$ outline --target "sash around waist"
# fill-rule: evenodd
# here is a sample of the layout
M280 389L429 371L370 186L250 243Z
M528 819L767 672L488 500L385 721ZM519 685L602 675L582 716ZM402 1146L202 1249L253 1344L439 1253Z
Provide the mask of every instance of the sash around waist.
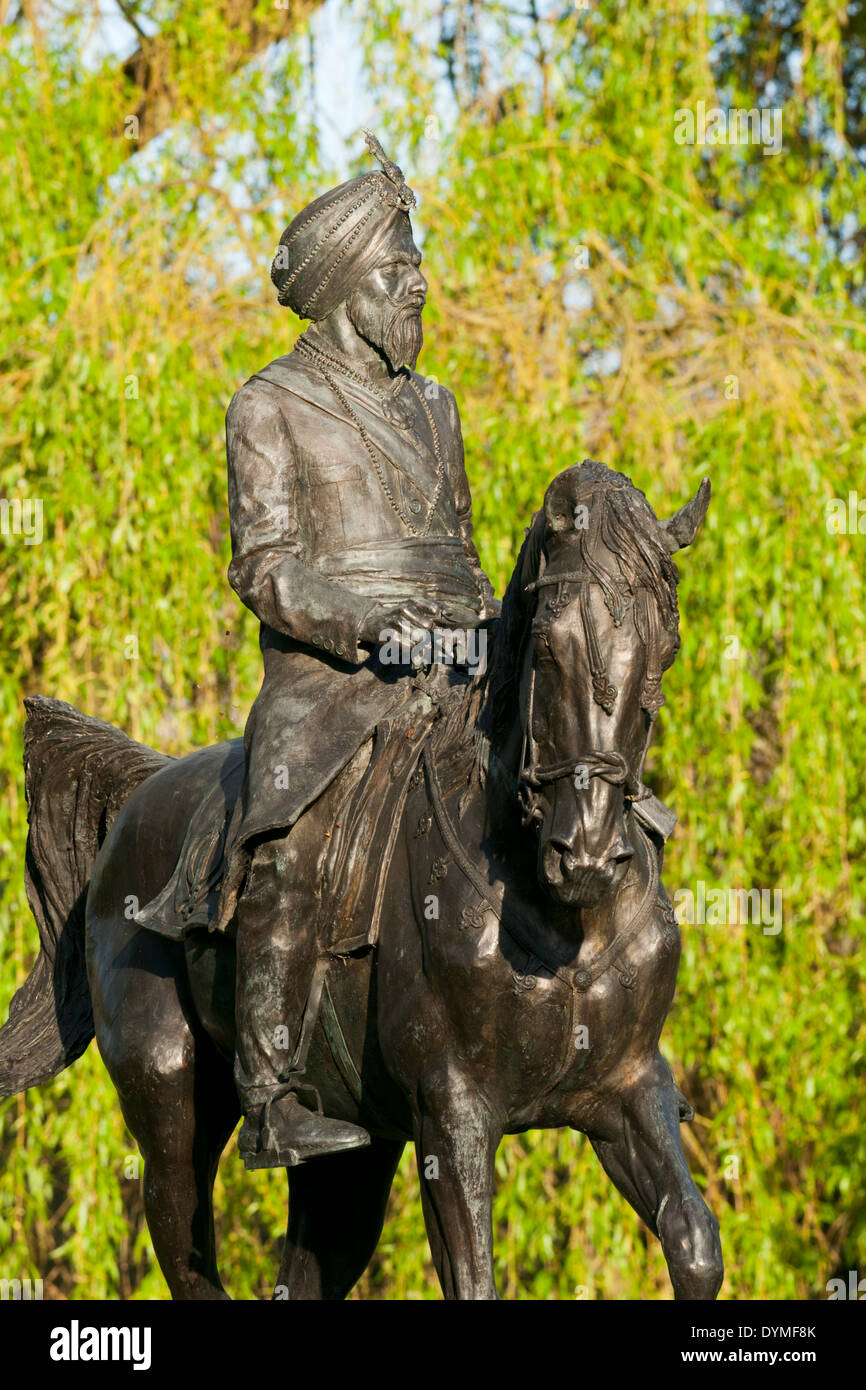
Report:
M451 536L433 536L370 541L341 552L318 555L312 566L324 576L344 582L346 587L359 594L384 601L401 600L414 596L424 597L434 602L460 603L477 612L479 608L479 590L477 581L466 558L460 538Z

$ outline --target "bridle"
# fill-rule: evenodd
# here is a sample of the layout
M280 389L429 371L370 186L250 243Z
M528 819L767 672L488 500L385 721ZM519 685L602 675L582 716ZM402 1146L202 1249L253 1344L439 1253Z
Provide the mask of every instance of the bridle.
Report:
M656 847L636 815L630 835L636 849L641 842L645 859L645 884L636 908L610 941L585 967L567 965L538 941L535 922L492 892L486 874L479 871L465 847L463 840L450 815L438 778L433 747L428 743L422 755L433 816L423 816L417 833L425 833L435 819L445 848L475 891L479 902L463 910L460 928L481 927L489 911L527 955L525 968L512 970L513 991L518 996L537 987L537 966L542 965L573 990L573 1021L578 1021L579 1000L607 970L615 968L622 986L631 990L637 986L635 965L621 964L622 955L639 934L655 908L659 907L659 863ZM636 628L646 647L646 666L640 704L649 714L647 736L636 772L631 770L625 756L616 750L591 750L582 756L548 764L538 763L532 731L536 665L534 652L530 668L528 697L517 791L524 810L523 825L545 818L539 803L539 789L584 769L588 778L599 777L614 785L624 785L626 802L639 802L653 795L640 779L661 697L660 684L662 674L659 613L652 593L643 587L634 595ZM611 715L618 693L608 678L588 600L590 581L582 574L548 574L524 586L527 593L548 585L560 585L560 592L549 606L556 617L579 597L595 700ZM678 938L674 925L666 925L661 948L666 954L676 949ZM560 1074L565 1074L573 1059L569 1049ZM576 586L577 592L565 593L565 585Z
M544 814L538 793L542 787L581 773L588 779L597 777L613 785L625 785L624 799L630 803L647 798L652 793L640 780L658 710L663 702L661 691L660 627L657 606L648 590L642 587L635 597L635 625L646 646L646 665L640 703L650 716L646 740L637 770L633 772L623 754L616 750L590 750L576 759L572 757L555 763L541 764L537 761L533 724L536 660L533 656L529 679L529 692L518 782L518 793L523 811L523 825L543 821ZM589 588L594 581L579 573L567 572L542 576L524 586L524 592L534 592L543 587L557 585L560 590L548 606L556 618L577 599L579 604L595 701L610 715L613 711L618 692L608 678L589 601ZM566 594L565 585L574 585L578 593Z

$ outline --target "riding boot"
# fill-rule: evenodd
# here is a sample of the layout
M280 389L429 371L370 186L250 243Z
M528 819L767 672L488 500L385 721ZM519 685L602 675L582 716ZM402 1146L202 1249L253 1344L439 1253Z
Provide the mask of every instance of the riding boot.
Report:
M342 1152L369 1144L370 1136L364 1129L312 1112L301 1102L316 1094L303 1081L306 1052L314 1024L327 962L318 960L316 874L312 873L311 846L303 845L303 820L286 836L267 840L256 846L237 912L237 1035L235 1077L245 1119L237 1143L247 1168L292 1166L319 1155Z

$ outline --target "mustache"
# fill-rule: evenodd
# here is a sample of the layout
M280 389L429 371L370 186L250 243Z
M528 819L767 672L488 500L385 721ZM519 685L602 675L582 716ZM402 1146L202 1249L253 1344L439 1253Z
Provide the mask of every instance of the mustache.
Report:
M426 295L416 293L399 300L394 298L390 295L386 294L386 299L398 312L413 313L420 313L426 305Z

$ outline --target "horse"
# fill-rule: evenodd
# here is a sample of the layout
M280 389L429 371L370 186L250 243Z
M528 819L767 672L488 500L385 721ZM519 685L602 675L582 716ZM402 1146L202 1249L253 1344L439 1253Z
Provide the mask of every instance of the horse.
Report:
M556 477L526 533L485 664L437 713L396 819L375 947L344 955L324 981L327 1005L310 1037L304 1077L326 1113L366 1128L370 1146L290 1167L288 1223L274 1297L343 1300L364 1273L379 1239L395 1170L406 1142L415 1141L426 1230L443 1295L448 1300L495 1300L492 1213L495 1155L502 1135L567 1126L585 1135L614 1184L661 1243L676 1299L714 1299L724 1276L718 1224L689 1173L679 1126L693 1115L658 1044L674 994L681 948L676 919L660 877L668 814L640 779L662 696L661 678L679 650L678 573L671 554L693 541L709 504L709 481L671 518L662 522L626 476L587 459ZM55 701L29 699L27 884L43 948L0 1033L0 1092L7 1095L58 1074L94 1037L144 1159L144 1201L155 1252L173 1299L228 1299L217 1266L212 1196L218 1161L240 1117L234 1081L234 947L232 936L197 927L176 942L138 926L125 905L158 894L175 864L196 798L215 780L238 739L174 761ZM305 816L309 844L323 824L317 804Z

